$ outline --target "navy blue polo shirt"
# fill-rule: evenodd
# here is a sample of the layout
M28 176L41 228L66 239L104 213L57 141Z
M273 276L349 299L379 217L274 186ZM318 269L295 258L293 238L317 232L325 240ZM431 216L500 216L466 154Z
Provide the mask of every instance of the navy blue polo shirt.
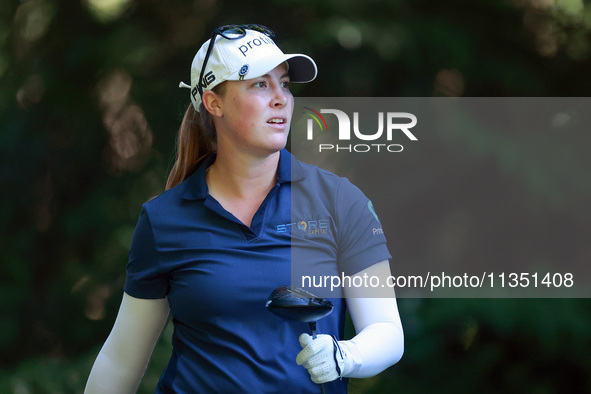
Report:
M278 166L277 182L255 214L250 227L243 224L210 196L205 179L206 170L215 160L214 153L205 159L196 171L182 183L144 204L135 230L129 255L125 292L136 298L153 299L168 297L174 325L173 344L171 359L158 384L157 393L215 392L222 393L252 392L263 393L319 393L319 387L311 381L307 371L295 363L296 356L301 349L298 338L301 333L310 332L308 324L281 319L266 310L265 303L272 291L278 286L292 283L291 259L303 257L324 272L344 272L351 274L390 257L383 236L367 230L380 224L366 208L369 200L347 180L313 166L298 161L286 150L282 150ZM335 308L332 314L318 322L318 332L343 337L345 310L344 299L332 298ZM346 378L325 384L327 393L346 393ZM302 255L293 254L294 245L302 248Z

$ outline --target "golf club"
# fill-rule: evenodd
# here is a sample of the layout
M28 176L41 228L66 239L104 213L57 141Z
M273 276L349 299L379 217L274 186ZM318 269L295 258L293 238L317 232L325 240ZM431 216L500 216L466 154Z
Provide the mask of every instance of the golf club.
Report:
M301 288L289 286L279 286L270 295L266 303L266 308L272 313L285 319L308 323L311 330L313 339L316 339L316 321L330 314L333 309L333 303L327 300L317 297L313 294ZM325 393L324 384L321 384L321 393Z

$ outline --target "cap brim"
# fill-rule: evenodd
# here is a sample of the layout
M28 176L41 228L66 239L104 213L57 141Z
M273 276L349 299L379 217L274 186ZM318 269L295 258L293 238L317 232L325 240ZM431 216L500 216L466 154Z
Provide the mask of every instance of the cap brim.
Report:
M289 70L290 78L291 82L304 83L312 81L316 78L317 74L317 67L314 61L309 56L300 54L291 55L287 61L289 65Z
M243 76L245 80L256 78L266 74L282 63L287 62L289 66L289 74L291 82L300 83L310 82L316 78L317 72L317 67L315 63L309 56L301 54L282 54L280 57L275 54L266 58L259 58L255 63L248 64L248 72ZM239 70L236 70L233 74L223 79L228 80L240 80Z

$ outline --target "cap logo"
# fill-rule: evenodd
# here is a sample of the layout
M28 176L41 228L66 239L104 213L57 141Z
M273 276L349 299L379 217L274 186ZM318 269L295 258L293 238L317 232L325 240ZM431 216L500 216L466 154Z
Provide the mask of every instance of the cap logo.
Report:
M244 80L245 76L248 72L249 68L249 65L248 64L244 64L239 71L239 79L240 81Z
M209 72L205 74L201 83L202 88L205 88L213 82L215 81L215 74L214 76L213 71L209 71Z
M246 54L249 50L262 45L265 44L275 44L273 40L269 38L262 35L259 36L259 37L252 40L242 45L240 45L238 49L239 49L242 54L246 57L247 56Z

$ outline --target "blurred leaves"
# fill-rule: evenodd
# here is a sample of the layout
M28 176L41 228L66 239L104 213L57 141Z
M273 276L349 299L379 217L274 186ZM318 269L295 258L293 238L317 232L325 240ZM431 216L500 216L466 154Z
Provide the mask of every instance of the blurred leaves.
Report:
M111 328L120 300L129 241L142 203L162 191L172 157L175 133L189 98L177 87L179 80L188 80L191 58L214 26L231 23L261 23L274 29L283 50L310 54L320 66L316 83L293 87L297 96L588 96L591 90L590 61L591 4L580 0L434 1L420 0L323 1L292 1L85 0L77 1L28 0L0 3L0 306L0 393L80 392L98 349ZM400 301L408 348L401 363L375 378L351 382L351 392L581 392L590 391L591 364L585 349L589 349L590 303L586 300L407 300ZM589 187L586 145L570 146L553 153L546 140L528 146L517 136L486 133L459 136L442 147L450 160L463 154L513 176L517 193L530 193L548 217L558 217L561 228L567 228L573 216L587 224ZM408 177L404 211L421 211L421 196L427 184L437 184L432 175L419 169ZM169 356L170 346L166 339L159 346L142 388L150 392ZM468 237L488 237L486 230L473 235L459 230L444 243L466 244ZM428 258L425 248L406 248L403 263ZM450 222L467 224L465 214L450 209ZM591 250L582 246L577 255L586 264L591 258ZM401 216L400 228L413 227L413 218ZM563 188L580 191L581 198L572 200ZM565 113L555 120L558 125L577 114ZM468 168L458 174L478 181ZM567 245L577 245L584 235L578 234ZM444 225L423 228L436 234ZM438 238L429 232L424 239Z

